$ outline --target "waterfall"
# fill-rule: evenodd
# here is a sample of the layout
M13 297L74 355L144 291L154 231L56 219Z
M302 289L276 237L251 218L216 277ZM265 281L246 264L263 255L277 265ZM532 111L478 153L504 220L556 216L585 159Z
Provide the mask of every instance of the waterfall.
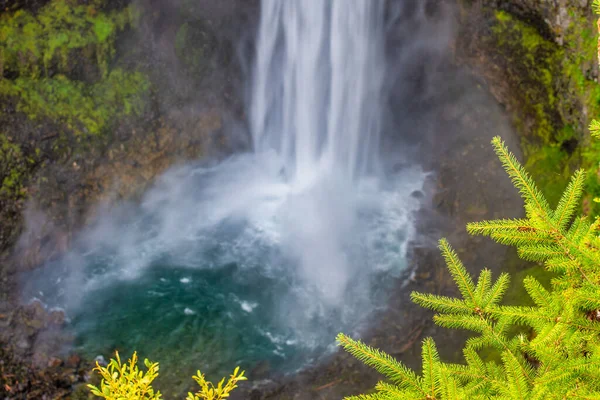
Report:
M50 307L61 307L67 314L81 351L93 357L101 352L108 357L112 349L137 350L156 359L182 376L200 369L212 371L269 360L274 367L289 371L316 360L333 347L337 332L358 333L375 307L385 304L385 295L396 277L405 269L407 247L414 234L414 214L420 202L412 193L422 189L425 175L418 166L407 166L400 171L384 171L380 157L381 116L385 99L384 18L384 0L263 0L253 69L249 84L248 115L253 151L235 154L215 164L193 163L176 167L164 174L138 203L117 205L99 214L98 220L77 236L69 254L28 275L22 291L26 300L36 297Z
M350 230L356 229L356 192L361 180L379 173L378 145L384 60L383 55L383 1L357 0L308 1L304 0L263 0L253 76L249 114L254 150L258 155L272 153L283 177L290 188L289 202L285 212L284 231L293 254L300 260L300 275L319 289L322 298L330 302L341 302L349 276L354 272L347 261L347 248L352 246Z
M292 181L302 184L333 172L352 180L378 171L378 146L383 70L385 63L383 57L383 1L357 0L308 1L304 0L263 0L254 69L250 110L251 133L256 152L273 151L279 156L286 174Z

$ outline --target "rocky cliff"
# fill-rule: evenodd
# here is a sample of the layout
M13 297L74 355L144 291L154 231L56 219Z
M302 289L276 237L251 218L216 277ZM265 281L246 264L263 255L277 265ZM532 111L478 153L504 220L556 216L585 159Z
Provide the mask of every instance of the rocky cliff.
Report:
M43 310L37 303L15 310L9 299L11 279L17 269L31 268L67 249L72 235L94 215L94 205L133 198L154 182L154 178L174 163L235 150L247 145L243 136L222 135L243 124L241 76L245 67L235 52L248 50L242 43L252 35L257 9L256 0L215 0L177 1L141 0L126 20L120 17L130 2L69 2L69 6L82 6L81 15L94 23L79 28L96 32L83 46L65 49L57 42L15 44L0 57L0 301L0 339L13 345L0 372L29 380L26 387L16 387L14 395L34 389L44 393L67 393L75 382L85 380L85 366L79 359L61 360L38 356L37 363L49 368L33 372L17 361L19 357L32 355L34 343L50 343L39 336L60 329L61 317ZM435 153L441 173L438 184L442 195L435 197L436 211L456 222L455 245L471 255L465 260L477 267L484 256L475 252L481 247L457 232L466 220L488 216L521 204L512 198L493 203L487 197L497 186L492 154L484 151L490 133L509 135L511 130L498 115L504 113L516 129L528 166L550 196L560 193L571 170L581 164L591 172L587 189L594 195L600 194L597 170L600 147L590 144L587 126L591 118L600 114L600 86L597 82L595 23L587 0L427 0L427 9L432 18L452 8L456 34L448 72L447 93L469 99L464 103L454 104L455 96L440 106L445 123L466 134L439 141L446 148ZM242 392L249 398L333 398L370 387L373 380L351 358L340 356L321 369L306 372L298 379L283 378L266 388ZM424 335L437 335L429 324L430 314L414 314L401 307L401 324L392 312L375 329L372 342L400 357L415 358L411 348ZM0 1L4 14L0 14L0 47L23 31L24 21L38 25L39 38L57 29L49 13L44 20L44 6L58 1ZM429 255L420 254L421 266L410 289L446 291L442 266ZM482 106L491 104L490 93L503 110L500 114ZM392 302L400 307L409 300L400 292ZM457 178L456 174L472 174L472 184ZM487 257L505 257L504 253L490 250ZM92 118L71 110L83 108ZM598 212L588 200L586 211ZM470 78L458 80L456 70ZM53 352L51 346L42 348L44 354ZM416 6L424 0L411 0ZM15 380L6 383L13 389Z

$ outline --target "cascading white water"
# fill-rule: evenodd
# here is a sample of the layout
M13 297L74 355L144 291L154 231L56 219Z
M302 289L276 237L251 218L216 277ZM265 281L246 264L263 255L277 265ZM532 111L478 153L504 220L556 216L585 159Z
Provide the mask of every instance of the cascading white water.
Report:
M290 186L292 200L286 232L290 238L291 247L296 248L305 277L317 285L326 299L340 301L350 272L345 257L349 229L354 229L356 190L361 181L380 173L378 152L382 81L385 62L383 58L383 1L357 0L308 1L304 0L263 0L250 106L251 130L255 153L274 153L285 180Z
M29 276L24 291L26 298L37 297L50 306L63 307L73 322L71 327L83 352L109 354L113 348L150 353L180 377L182 368L212 370L269 359L275 367L296 368L319 357L333 342L337 332L357 333L365 316L382 300L378 295L392 276L404 268L406 249L414 231L412 216L420 202L410 194L423 188L424 175L419 167L408 167L397 173L383 173L378 156L384 78L383 35L383 0L262 0L261 17L249 103L249 116L254 152L235 155L212 167L189 165L171 170L161 177L139 204L114 207L80 235L69 254Z
M254 147L256 152L275 151L280 158L288 179L296 185L308 184L324 175L335 173L347 179L359 178L378 170L378 144L384 62L383 55L383 1L357 0L308 1L304 0L263 0L250 109L250 120Z

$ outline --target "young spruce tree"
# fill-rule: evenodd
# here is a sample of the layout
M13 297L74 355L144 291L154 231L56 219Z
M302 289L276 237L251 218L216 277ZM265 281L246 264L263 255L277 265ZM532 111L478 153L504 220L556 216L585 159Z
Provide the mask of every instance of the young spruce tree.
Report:
M377 384L374 393L348 398L357 400L394 399L600 399L600 219L591 222L585 217L576 216L584 184L584 173L581 169L575 173L555 209L551 209L547 201L525 170L497 136L492 143L506 171L524 199L526 216L521 219L487 221L468 224L468 233L488 236L500 243L517 247L521 258L541 263L556 275L548 291L533 277L524 278L523 285L535 303L534 307L499 305L509 283L509 275L502 273L494 283L491 272L485 268L475 283L447 241L441 240L439 247L462 296L460 299L414 292L411 297L418 305L437 311L433 321L444 327L470 330L478 334L467 341L464 350L465 364L452 364L441 361L432 338L425 339L422 346L422 372L420 376L390 356L340 333L337 341L350 353L389 378ZM482 348L497 348L501 361L484 361L478 353ZM600 122L594 121L589 128L593 136L600 137ZM513 333L515 324L529 328L530 334ZM593 5L596 12L600 12L600 0L594 0Z

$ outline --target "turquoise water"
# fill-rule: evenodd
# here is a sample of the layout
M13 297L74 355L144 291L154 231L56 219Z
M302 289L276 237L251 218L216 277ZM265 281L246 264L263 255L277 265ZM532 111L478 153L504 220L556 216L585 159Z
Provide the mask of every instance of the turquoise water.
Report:
M267 361L272 368L281 371L300 367L309 354L298 357L294 333L281 328L277 321L277 293L283 294L290 283L254 273L242 271L233 263L214 270L196 270L158 263L147 269L139 279L120 282L98 290L85 299L85 311L71 320L71 328L76 334L76 346L91 357L117 349L127 354L136 348L139 354L161 362L164 380L173 383L199 369L215 377L227 374L236 365L251 369L259 361Z
M411 194L422 187L423 173L418 169L406 170L386 187L366 183L353 186L344 199L351 200L351 219L342 226L333 224L344 219L326 207L328 199L334 199L337 206L344 204L330 193L341 189L328 183L299 191L285 182L276 168L270 172L256 166L251 157L238 157L214 167L185 167L171 171L137 204L124 204L100 213L97 221L78 236L69 253L24 277L23 291L25 301L36 297L49 307L61 307L68 317L67 329L74 337L73 350L91 358L101 355L107 359L117 350L126 357L136 350L140 357L161 362L160 386L187 390L192 381L187 378L200 369L213 379L226 375L237 365L249 371L256 369L277 374L290 373L323 359L335 350L335 337L340 331L358 336L379 307L385 306L386 292L405 267L406 246L413 236L412 214L420 204Z

